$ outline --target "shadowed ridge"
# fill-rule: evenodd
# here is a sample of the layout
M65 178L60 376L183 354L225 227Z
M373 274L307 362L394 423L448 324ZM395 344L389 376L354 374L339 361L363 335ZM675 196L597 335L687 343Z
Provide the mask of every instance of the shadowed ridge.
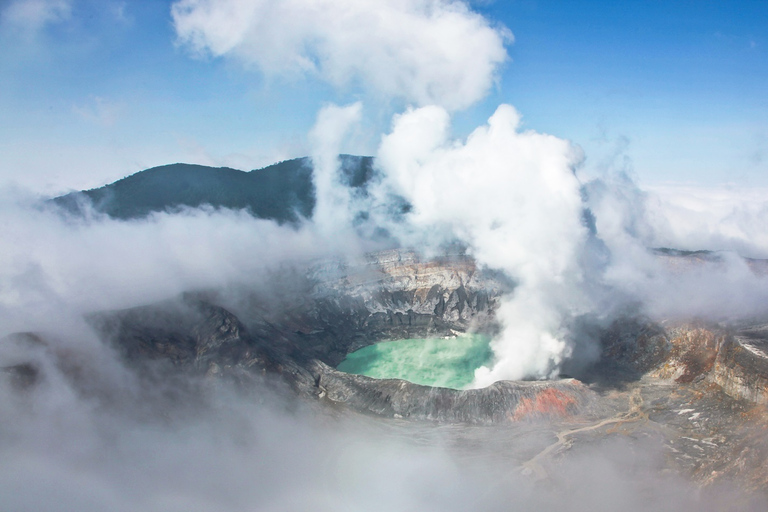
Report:
M53 203L74 214L84 214L89 203L98 211L119 219L143 218L154 212L173 211L186 207L194 208L209 205L215 208L246 209L255 217L274 220L278 222L298 222L302 217L310 218L314 209L315 198L310 157L302 157L281 162L259 169L247 172L225 167L217 168L199 165L179 163L150 168L99 188L69 194L52 199ZM350 186L363 189L373 176L373 158L340 154L344 180Z

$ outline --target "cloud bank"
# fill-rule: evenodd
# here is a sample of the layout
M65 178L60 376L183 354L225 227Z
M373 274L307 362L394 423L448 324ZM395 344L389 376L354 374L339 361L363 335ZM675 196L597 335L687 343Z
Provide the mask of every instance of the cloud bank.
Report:
M18 197L18 190L4 192L0 215L0 238L7 243L0 256L0 336L19 331L56 328L59 323L79 318L89 312L130 307L171 298L186 291L237 286L259 288L270 273L292 265L302 265L313 258L347 254L352 256L373 246L341 236L329 238L312 223L296 228L254 218L245 211L215 210L204 208L173 213L158 213L144 220L122 221L94 213L88 219L70 218L54 210L40 209L34 200L26 201Z
M661 447L650 438L591 444L546 468L551 480L535 482L522 473L521 463L554 440L528 425L509 425L498 430L481 427L454 428L384 420L319 410L297 402L268 384L239 392L226 384L210 385L166 371L153 376L126 368L104 344L85 331L65 326L47 338L48 344L17 342L0 345L0 361L29 360L41 370L40 382L28 389L18 388L0 371L0 501L4 510L97 511L103 510L164 512L260 510L274 512L310 509L322 512L416 510L447 512L469 510L608 510L713 511L731 509L736 502L739 510L765 510L765 502L724 489L699 490L673 476L657 474L663 458Z
M649 214L649 223L653 228L655 236L654 243L658 246L673 246L680 249L695 250L702 249L734 251L746 257L768 258L768 232L765 228L768 223L768 190L759 188L729 187L709 188L690 186L652 187L646 191Z
M389 0L376 2L374 9L369 2L357 0L289 0L278 2L266 0L180 0L172 6L172 15L179 42L197 54L232 57L248 66L254 66L268 76L315 76L339 88L359 86L384 98L394 97L416 105L440 104L452 110L466 108L485 96L493 84L499 67L508 58L504 45L512 36L508 29L494 26L459 0Z

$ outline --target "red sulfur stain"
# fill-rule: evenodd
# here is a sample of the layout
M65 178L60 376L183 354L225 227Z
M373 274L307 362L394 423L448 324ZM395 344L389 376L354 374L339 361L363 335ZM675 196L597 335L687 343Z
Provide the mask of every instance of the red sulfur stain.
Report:
M572 396L557 389L549 388L539 392L532 398L525 398L521 399L515 410L512 418L515 422L531 415L564 416L568 415L568 407L575 404L577 400Z

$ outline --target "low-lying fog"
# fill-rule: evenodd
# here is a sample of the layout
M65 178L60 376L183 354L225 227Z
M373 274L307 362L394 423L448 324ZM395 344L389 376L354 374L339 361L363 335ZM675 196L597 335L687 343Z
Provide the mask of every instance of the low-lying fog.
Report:
M3 341L2 362L30 361L42 370L43 381L28 390L13 385L9 375L3 375L0 398L0 500L3 510L135 511L288 510L354 511L429 510L439 511L490 510L763 510L766 504L728 489L698 490L677 476L658 472L663 462L662 449L651 440L603 443L570 455L562 462L548 466L548 479L540 482L520 465L555 440L544 425L526 424L490 427L440 426L379 419L321 409L317 403L300 403L276 382L244 390L187 380L182 375L136 373L117 360L112 352L89 332L72 327L64 334L50 335L51 345Z

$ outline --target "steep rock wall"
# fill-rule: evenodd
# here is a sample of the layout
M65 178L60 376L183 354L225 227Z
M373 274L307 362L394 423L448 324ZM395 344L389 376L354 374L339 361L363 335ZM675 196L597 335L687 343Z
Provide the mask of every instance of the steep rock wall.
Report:
M348 262L329 261L316 264L308 273L312 284L310 301L278 318L271 319L273 324L294 325L302 335L301 352L335 367L351 351L384 340L455 335L470 330L491 331L495 328L493 318L501 295L512 288L512 284L487 270L479 269L471 258L460 255L433 260L423 259L412 251L392 250L367 255L363 260Z
M741 336L737 336L722 345L718 353L709 379L722 387L729 396L760 404L768 404L768 358L765 353L753 346L755 340Z

